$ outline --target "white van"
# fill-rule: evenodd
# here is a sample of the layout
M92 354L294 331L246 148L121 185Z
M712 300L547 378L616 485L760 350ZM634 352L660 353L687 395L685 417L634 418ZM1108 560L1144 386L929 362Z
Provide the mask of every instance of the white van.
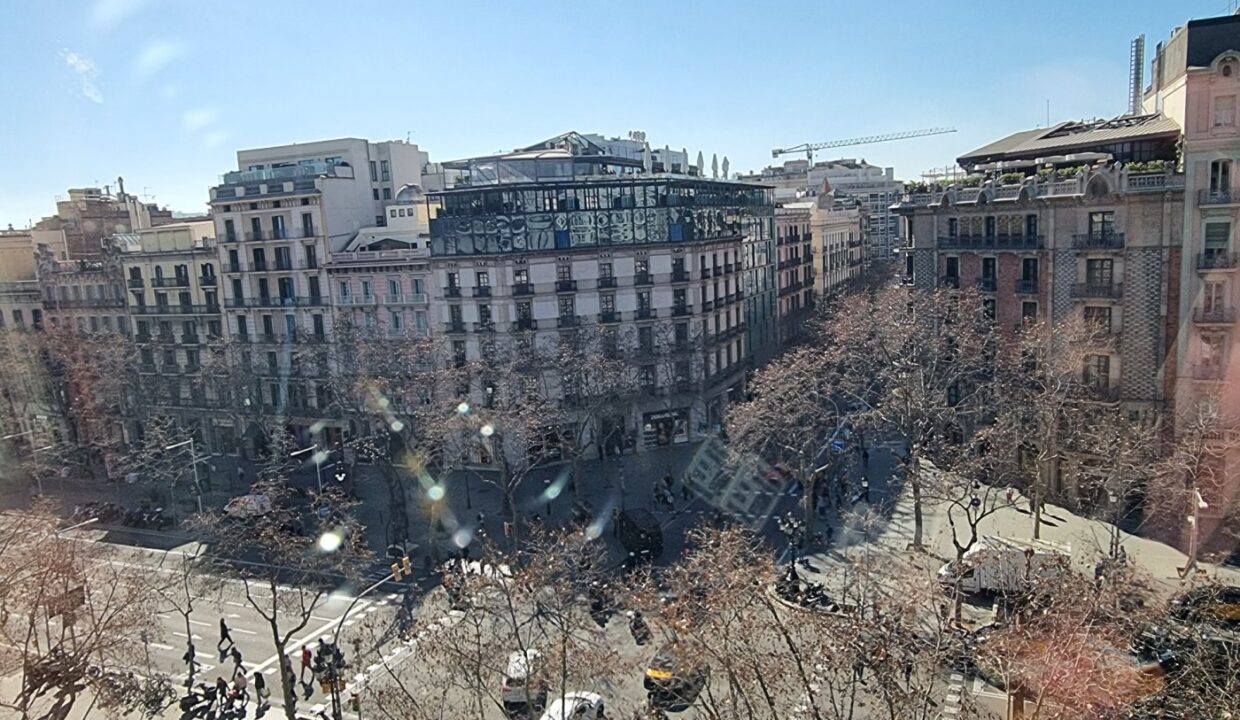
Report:
M966 552L959 563L953 560L942 566L938 572L939 583L958 588L964 593L1007 592L1017 590L1030 580L1051 577L1068 569L1071 552L1071 545L1052 541L988 536L983 536L976 545Z
M502 701L506 712L513 713L526 709L532 706L538 709L545 707L547 692L545 685L537 678L542 656L538 650L529 649L523 652L515 651L508 655L504 682L502 688Z

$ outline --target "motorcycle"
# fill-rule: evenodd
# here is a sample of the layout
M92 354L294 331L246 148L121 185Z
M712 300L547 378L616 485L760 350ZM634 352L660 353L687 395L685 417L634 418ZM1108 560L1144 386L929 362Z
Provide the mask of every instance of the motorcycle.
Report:
M642 646L649 642L652 636L650 628L639 611L634 610L629 613L629 626L630 632L635 642L638 646Z

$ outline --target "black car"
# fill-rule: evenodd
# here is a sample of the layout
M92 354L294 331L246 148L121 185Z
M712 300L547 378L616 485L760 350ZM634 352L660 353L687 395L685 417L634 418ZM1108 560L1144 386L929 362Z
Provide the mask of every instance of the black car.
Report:
M662 528L657 518L649 510L639 509L632 509L620 513L618 519L618 536L621 544L631 557L646 561L656 559L662 554L663 548Z
M1240 629L1240 586L1204 586L1196 588L1173 600L1170 611L1173 617L1190 622L1205 622L1233 629Z

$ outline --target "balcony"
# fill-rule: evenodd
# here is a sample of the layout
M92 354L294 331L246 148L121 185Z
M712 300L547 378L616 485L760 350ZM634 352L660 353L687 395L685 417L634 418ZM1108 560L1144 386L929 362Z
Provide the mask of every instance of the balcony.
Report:
M1036 250L1042 248L1044 239L1043 235L959 235L955 236L938 237L937 244L939 249L972 250Z
M151 281L152 287L160 288L189 287L189 277L154 277Z
M1118 402L1120 397L1120 391L1119 387L1097 383L1086 382L1078 388L1078 395L1081 399L1094 402L1113 403Z
M448 321L445 330L449 333L462 333L466 332L465 322L459 320Z
M1019 294L1037 294L1039 291L1039 281L1035 278L1020 278L1015 281L1014 293Z
M997 279L994 277L983 277L976 280L976 287L979 291L988 292L996 292Z
M578 327L578 317L571 315L562 315L557 318L557 327L562 328Z
M1122 291L1123 287L1122 283L1112 283L1108 284L1096 283L1077 283L1072 286L1071 293L1071 297L1085 299L1118 299L1122 297Z
M474 331L482 333L490 333L495 331L495 325L493 321L487 320L489 321L479 321L474 323Z
M710 279L712 276L712 269L708 267L702 267L700 270L700 274L702 279Z
M704 314L712 312L715 308L715 301L711 300L702 302L701 309Z
M231 273L239 273L244 272L244 267L242 263L238 262L230 262L223 265L224 272Z
M1240 203L1240 195L1236 195L1229 189L1203 189L1198 191L1198 205L1203 206L1230 205Z
M607 312L601 312L598 316L599 323L608 324L621 322L621 313L614 311L609 311Z
M557 280L555 286L556 292L575 292L577 289L577 284L575 280L569 279L565 280Z
M516 329L520 331L532 331L537 329L537 321L532 318L525 317L527 318L517 318L515 325Z
M1237 253L1213 252L1210 253L1202 253L1197 255L1197 268L1200 271L1215 270L1234 270L1237 266Z
M473 288L473 297L477 298L482 297L491 297L491 288L488 286L477 286Z
M1222 366L1218 364L1197 363L1192 366L1191 374L1194 380L1207 381L1220 381L1224 379L1224 370Z
M255 260L251 265L251 271L268 271L268 266L265 260Z
M1125 247L1125 234L1116 232L1095 232L1084 234L1073 234L1072 245L1073 250L1119 250Z
M693 312L693 306L686 304L675 304L672 309L672 317L682 317L691 315Z
M218 277L214 275L208 276L204 275L199 277L199 284L202 286L216 286L218 282Z
M389 294L384 297L385 304L390 305L424 305L429 303L429 296L425 293L399 293L397 294Z
M638 320L649 320L657 318L657 310L650 308L638 308L635 314L635 318Z
M732 263L726 263L724 266L724 270L725 274L730 274L739 268L738 264Z
M1202 325L1230 325L1235 323L1235 308L1195 308L1193 312L1193 322Z
M348 295L337 298L337 303L346 306L368 306L377 304L379 298L374 295Z
M51 304L58 308L122 308L126 306L126 301L122 298L78 298L74 299L62 299L51 301L46 304Z
M528 283L518 283L513 285L512 295L516 296L534 295L534 288L532 284Z
M960 285L960 278L956 275L945 275L939 277L939 286L946 288L959 289Z
M597 279L597 288L613 288L617 287L617 282L615 276L609 276L607 277L601 277Z
M652 285L653 283L652 274L648 273L639 273L634 276L634 286Z
M139 289L144 287L144 279L140 277L130 277L127 282L127 286L130 288L139 288Z
M443 288L444 298L461 298L461 288L458 286L447 286Z
M691 278L689 272L682 270L678 271L673 271L671 281L674 283L685 283L690 282Z
M200 336L193 334L182 334L180 337L181 344L194 345L200 344L201 342Z

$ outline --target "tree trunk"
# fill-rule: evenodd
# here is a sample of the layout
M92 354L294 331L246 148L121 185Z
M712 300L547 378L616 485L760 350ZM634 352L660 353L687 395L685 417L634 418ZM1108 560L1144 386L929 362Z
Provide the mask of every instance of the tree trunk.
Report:
M285 672L286 664L286 644L281 641L278 625L274 620L270 623L273 641L276 650L278 671L281 679L281 686L284 702L284 713L287 720L297 720L297 713L296 708L297 700L295 680Z
M913 498L914 534L912 545L919 550L923 548L924 520L922 501L922 489L920 481L919 464L917 458L910 452L906 475L909 479Z

